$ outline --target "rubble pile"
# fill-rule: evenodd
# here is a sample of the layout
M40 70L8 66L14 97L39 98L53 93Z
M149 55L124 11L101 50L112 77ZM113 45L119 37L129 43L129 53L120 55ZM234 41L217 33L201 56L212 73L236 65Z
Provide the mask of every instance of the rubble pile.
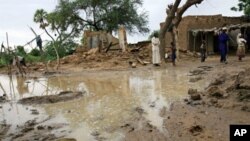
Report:
M141 65L141 66L149 64L151 61L151 46L150 42L147 43L139 44L128 47L126 52L122 52L122 50L116 49L112 50L111 48L108 52L100 52L97 48L93 48L88 50L84 49L77 49L76 53L72 55L68 56L65 57L61 59L61 64L70 64L70 63L82 65L88 68L108 67L104 65L107 65L112 67L117 66L121 66L125 67L130 66L132 67L136 65L136 66Z

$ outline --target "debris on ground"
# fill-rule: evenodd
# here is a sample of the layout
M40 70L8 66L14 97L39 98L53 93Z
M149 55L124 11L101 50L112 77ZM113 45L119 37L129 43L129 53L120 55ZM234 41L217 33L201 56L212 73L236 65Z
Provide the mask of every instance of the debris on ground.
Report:
M66 125L67 124L59 123L48 124L45 122L51 119L51 117L49 117L45 119L40 121L36 119L30 120L29 120L22 125L19 125L16 127L18 132L13 133L9 133L7 136L7 139L14 141L27 140L27 139L32 140L54 140L61 138L65 135L59 135L59 136L54 133L53 132L57 130L62 130ZM1 123L0 126L0 137L3 132L1 132L2 126L1 128Z
M193 126L189 129L189 130L193 136L196 136L200 134L203 130L203 128L199 125L195 125Z
M7 96L6 94L2 94L4 95L0 96L0 103L4 103L8 101Z
M68 91L64 91L56 95L37 96L33 97L24 98L19 100L18 103L25 104L42 104L55 103L65 101L76 99L82 97L87 92L83 91L85 92L76 92ZM34 114L37 114L35 111Z

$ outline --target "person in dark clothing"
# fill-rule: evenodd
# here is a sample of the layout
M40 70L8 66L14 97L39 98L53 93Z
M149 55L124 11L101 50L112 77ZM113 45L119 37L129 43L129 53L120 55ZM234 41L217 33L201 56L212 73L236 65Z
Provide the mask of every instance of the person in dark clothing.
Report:
M206 44L205 40L202 40L202 43L200 48L201 56L201 62L204 62L206 58Z
M226 58L228 50L227 43L229 39L229 37L226 32L227 28L224 27L218 37L219 43L219 47L221 58L220 57L220 62L223 63L227 64L227 62Z
M173 66L177 65L175 64L176 56L176 47L174 43L175 42L171 42L171 58Z
M42 40L40 35L39 34L36 38L36 42L38 47L39 47L40 51L43 52L42 47Z

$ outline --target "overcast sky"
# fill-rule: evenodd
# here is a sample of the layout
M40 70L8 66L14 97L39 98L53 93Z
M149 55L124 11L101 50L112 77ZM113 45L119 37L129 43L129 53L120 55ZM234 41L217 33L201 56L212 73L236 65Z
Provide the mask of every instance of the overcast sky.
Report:
M6 46L6 32L8 32L9 37L9 41L11 45L23 45L27 42L34 38L34 34L30 30L28 27L29 26L33 27L38 34L42 33L43 31L39 29L39 25L33 22L33 16L36 10L42 8L48 11L52 11L55 7L57 3L57 0L0 0L0 43L4 42ZM204 2L196 7L194 6L186 11L185 15L208 15L221 14L224 16L240 16L243 14L240 12L235 12L230 10L231 7L237 5L238 0L204 0ZM171 3L175 0L144 0L144 3L142 9L148 11L149 19L149 26L151 31L159 29L159 23L165 20L166 15L165 11L167 4ZM128 42L132 43L143 40L148 38L148 34L144 35L128 35ZM42 36L43 39L48 39L44 33ZM184 3L187 0L183 0ZM35 44L32 46L35 47Z

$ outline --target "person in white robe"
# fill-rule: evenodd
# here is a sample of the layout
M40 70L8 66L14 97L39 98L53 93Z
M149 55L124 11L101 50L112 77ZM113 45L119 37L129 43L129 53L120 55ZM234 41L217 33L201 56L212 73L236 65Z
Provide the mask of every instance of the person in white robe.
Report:
M237 36L237 44L238 44L236 56L237 54L239 61L242 61L242 58L245 57L245 45L247 41L243 38L241 33L240 32Z
M160 45L160 41L156 34L153 35L155 36L151 39L152 47L152 62L155 66L159 66L161 62L160 57L160 51L159 47Z

